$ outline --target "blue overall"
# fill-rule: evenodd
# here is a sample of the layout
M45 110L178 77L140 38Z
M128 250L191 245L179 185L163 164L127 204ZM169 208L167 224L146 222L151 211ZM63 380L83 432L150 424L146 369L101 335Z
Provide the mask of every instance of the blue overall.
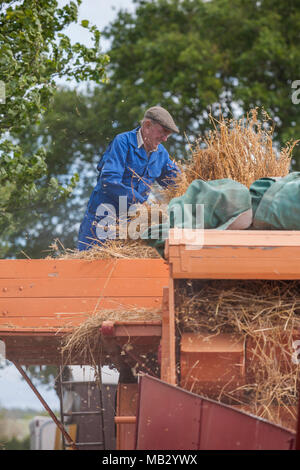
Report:
M109 145L101 159L97 167L99 173L96 185L90 197L84 217L79 230L78 247L79 250L86 250L103 240L98 237L96 231L96 226L103 217L104 213L99 216L99 206L104 207L103 205L107 204L112 206L117 216L121 216L119 209L119 196L127 196L127 204L126 211L132 204L143 203L146 201L151 190L150 187L155 181L161 186L165 187L172 183L172 179L176 175L178 168L175 163L171 160L167 151L162 144L148 156L143 146L138 149L137 136L138 127L134 130L117 135Z

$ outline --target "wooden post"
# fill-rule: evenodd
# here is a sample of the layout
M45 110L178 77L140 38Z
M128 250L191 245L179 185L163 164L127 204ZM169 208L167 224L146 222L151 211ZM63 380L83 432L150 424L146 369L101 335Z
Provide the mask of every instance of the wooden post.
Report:
M176 386L176 369L175 346L175 327L174 304L174 298L173 279L170 279L169 288L165 287L163 290L162 315L162 328L161 351L161 380Z

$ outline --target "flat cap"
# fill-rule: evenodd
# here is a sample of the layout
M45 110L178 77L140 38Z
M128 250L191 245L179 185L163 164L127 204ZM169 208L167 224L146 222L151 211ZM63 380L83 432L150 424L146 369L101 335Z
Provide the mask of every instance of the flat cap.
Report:
M158 123L164 127L165 128L173 132L179 133L179 130L176 125L172 117L168 111L162 107L158 106L156 106L149 108L145 113L144 118L147 118L152 120Z

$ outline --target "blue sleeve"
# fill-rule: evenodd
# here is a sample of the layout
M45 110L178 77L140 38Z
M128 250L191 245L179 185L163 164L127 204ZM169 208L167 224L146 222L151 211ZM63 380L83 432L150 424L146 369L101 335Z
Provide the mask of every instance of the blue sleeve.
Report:
M126 136L118 135L113 141L108 151L105 156L105 161L102 168L100 180L101 184L101 189L103 193L109 196L112 200L118 204L120 196L126 196L129 204L138 203L143 203L146 199L133 188L129 186L124 185L122 181L125 169L127 155L129 150L128 143Z
M162 170L162 172L160 176L157 180L158 184L163 187L166 187L170 185L174 185L175 183L175 179L177 175L180 171L178 167L175 162L171 160L169 156L167 156L167 161Z

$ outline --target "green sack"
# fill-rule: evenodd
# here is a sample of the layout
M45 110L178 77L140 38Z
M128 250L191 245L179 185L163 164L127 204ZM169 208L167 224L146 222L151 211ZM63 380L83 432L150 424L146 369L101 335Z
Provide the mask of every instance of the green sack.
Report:
M279 178L273 177L275 178L269 178L265 177L255 181L249 188L251 197L252 206L253 212L253 216L254 216L259 205L266 191L270 188L272 184L278 180Z
M151 226L145 231L141 234L141 238L145 240L149 246L155 248L161 257L164 258L165 241L168 237L169 231L169 224L162 224L160 225L155 225Z
M246 226L251 225L252 219L251 197L248 188L239 182L229 179L220 179L211 181L195 180L192 182L183 196L172 199L169 204L170 222L170 227L215 229L224 230L233 224L242 214L247 213L249 216ZM196 208L203 204L203 225L196 217Z
M293 172L288 175L279 179L271 185L264 194L256 210L254 219L253 220L253 228L263 230L300 230L300 172Z
M250 192L247 187L240 183L230 179L221 179L211 181L195 180L191 183L186 192L183 196L174 198L170 201L168 208L169 224L163 224L159 226L152 226L147 231L142 234L142 238L146 240L149 245L157 249L162 257L163 255L165 238L168 238L168 232L170 228L215 229L224 230L229 228L242 229L248 228L252 222L252 212Z

